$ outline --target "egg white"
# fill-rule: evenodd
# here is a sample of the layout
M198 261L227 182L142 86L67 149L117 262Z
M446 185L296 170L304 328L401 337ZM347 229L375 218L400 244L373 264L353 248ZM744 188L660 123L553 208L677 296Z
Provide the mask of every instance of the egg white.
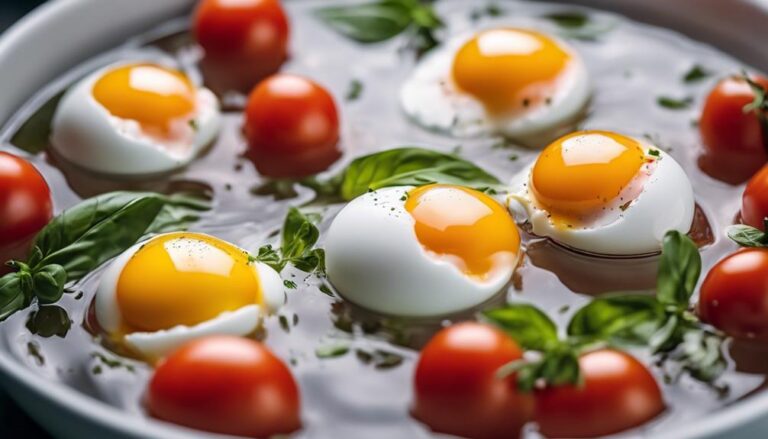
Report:
M484 280L467 276L448 258L442 258L429 252L419 243L414 229L415 221L409 212L405 210L403 196L413 187L392 187L369 192L353 200L340 211L333 221L326 235L326 271L331 284L347 299L361 306L382 313L403 316L434 316L460 311L482 303L498 293L509 281L514 271L519 253Z
M518 220L526 220L531 224L533 234L551 239L565 246L588 253L615 256L626 256L656 253L660 251L663 238L667 231L676 230L682 233L688 233L692 224L695 208L693 189L685 172L672 157L656 147L641 142L646 155L651 148L660 153L655 168L645 182L639 195L624 209L618 208L621 202L614 200L611 208L592 224L569 228L557 227L550 219L547 211L538 204L533 193L529 190L530 178L535 162L525 168L512 179L511 194L508 198L509 208Z
M474 97L458 89L453 80L451 72L454 58L459 49L476 34L465 34L454 38L434 50L423 59L402 86L400 93L401 106L408 117L425 128L462 138L485 136L491 134L498 134L520 142L529 147L544 147L551 140L568 132L580 117L590 98L591 90L587 69L579 54L563 42L551 36L559 45L571 55L571 63L557 85L549 105L542 105L516 117L496 118L488 113L481 102Z
M262 313L273 313L285 303L285 295L282 278L274 269L260 262L254 262L252 266L258 277L263 296L264 308L256 304L246 306L234 311L224 312L212 319L193 326L179 325L169 329L150 332L135 332L125 335L124 341L127 346L150 358L160 358L186 342L206 335L246 335L252 333L258 326ZM95 315L101 329L109 334L117 333L122 325L122 318L116 295L118 281L125 266L138 250L149 242L165 235L157 235L128 249L115 259L106 269L102 275L95 297ZM185 305L180 303L180 308Z
M214 140L220 129L221 119L218 98L207 88L198 88L196 94L196 111L193 128L188 121L179 120L177 130L185 134L185 138L175 144L162 144L143 133L137 121L115 117L94 98L92 90L94 85L104 74L125 64L113 64L94 72L78 82L67 91L59 103L52 124L51 143L55 151L66 160L82 168L99 173L120 176L139 176L169 172L187 165L202 150Z

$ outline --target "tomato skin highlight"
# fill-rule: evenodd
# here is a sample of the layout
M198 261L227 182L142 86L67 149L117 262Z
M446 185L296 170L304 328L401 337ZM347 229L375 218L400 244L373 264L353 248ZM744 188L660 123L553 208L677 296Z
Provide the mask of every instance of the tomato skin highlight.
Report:
M543 435L550 438L585 438L602 436L617 433L640 425L654 418L666 408L657 382L644 365L630 355L620 351L609 349L603 349L584 354L578 359L584 381L583 386L569 385L536 390L536 413L535 418Z
M500 367L512 361L522 358L522 351L513 340L497 328L479 323L467 322L454 325L438 332L423 349L416 369L414 382L415 398L412 410L413 416L437 432L472 438L503 438L507 439L519 437L521 428L531 418L533 406L532 396L517 392L515 375L502 379L496 378L496 372Z
M10 247L14 244L29 238L45 226L51 219L53 210L50 190L44 178L31 163L24 159L9 153L0 151L0 249Z
M264 438L277 434L291 433L301 428L299 390L289 369L263 345L253 340L230 336L212 336L195 340L182 346L159 364L149 384L147 402L150 413L160 419L193 428L218 433Z
M712 177L734 184L742 183L755 173L765 163L768 157L759 121L753 112L744 113L744 107L753 102L754 94L749 85L741 79L731 77L721 80L708 95L699 122L700 133L704 148L704 154L699 161L702 169ZM768 78L754 77L754 81L768 89Z
M698 312L702 320L712 325L735 338L768 342L768 248L746 248L726 257L710 269L701 286L698 307Z
M256 166L257 170L264 175L275 178L295 178L308 176L325 170L340 157L341 153L338 148L339 134L339 120L336 105L333 98L327 90L318 84L301 76L285 74L276 74L262 81L250 94L245 114L244 132L249 146L248 154Z
M768 215L768 165L765 165L748 182L742 197L741 218L743 223L764 231L764 220Z

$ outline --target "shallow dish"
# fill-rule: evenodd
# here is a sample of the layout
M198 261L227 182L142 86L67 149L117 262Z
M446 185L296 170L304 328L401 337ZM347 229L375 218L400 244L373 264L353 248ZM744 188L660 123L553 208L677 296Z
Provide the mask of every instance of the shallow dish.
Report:
M0 41L0 84L10 84L0 104L0 122L13 124L12 113L47 82L72 66L135 33L167 19L185 13L193 2L186 0L107 2L96 0L56 0L41 8L8 31ZM9 354L7 344L0 347L0 365L4 385L26 410L57 437L198 437L204 434L128 415L62 385L48 383L29 371ZM765 69L768 65L768 48L758 43L767 36L764 24L768 19L768 7L763 1L732 1L726 11L721 10L722 2L717 0L676 2L632 0L616 1L596 0L572 2L625 13L631 17L677 30L716 46L751 65ZM758 437L768 430L768 421L759 422L768 412L768 394L762 393L720 411L717 415L665 433L669 437L699 437L727 435L731 437Z

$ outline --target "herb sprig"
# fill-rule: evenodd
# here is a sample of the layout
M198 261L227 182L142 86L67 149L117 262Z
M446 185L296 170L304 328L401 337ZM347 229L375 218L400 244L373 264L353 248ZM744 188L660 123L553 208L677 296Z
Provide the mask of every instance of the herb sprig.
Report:
M251 256L251 260L265 263L280 273L289 263L301 271L310 272L324 273L324 249L315 248L319 235L319 231L315 224L320 219L318 214L305 214L296 208L290 208L283 223L280 247L276 249L271 245L261 246L256 254Z
M727 232L727 236L742 247L768 247L768 234L762 230L745 224L739 224L728 227ZM765 230L768 230L768 218L764 218L763 222Z
M337 32L353 40L363 43L378 43L389 39L408 31L409 37L407 46L412 49L418 54L423 54L438 45L439 41L435 32L443 26L443 22L429 3L416 0L380 0L375 2L351 5L328 6L316 10L316 16Z
M201 212L210 209L209 200L198 195L190 194L165 195L149 192L112 192L88 199L58 215L35 236L31 252L26 261L13 260L6 263L14 271L0 278L0 321L5 319L16 312L29 306L35 298L39 304L49 304L57 302L62 296L68 283L79 280L108 260L121 253L148 235L182 229L198 219Z
M696 245L686 236L672 230L665 235L657 279L656 297L643 294L611 294L593 300L575 313L567 325L565 338L559 338L555 324L542 312L530 305L515 304L502 308L485 312L481 317L501 327L525 349L541 352L539 358L533 360L525 359L511 363L500 370L501 375L517 372L518 385L525 390L530 390L538 382L542 381L550 385L577 384L582 380L578 365L578 356L583 352L604 346L623 348L634 346L647 346L652 354L660 356L662 362L673 361L693 378L712 385L724 370L726 365L722 352L724 335L703 324L693 312L690 300L701 271L701 259Z
M745 114L754 113L759 123L761 131L764 148L768 151L768 90L760 84L755 81L744 71L739 78L743 79L749 85L753 92L754 98L752 102L743 107L743 111Z

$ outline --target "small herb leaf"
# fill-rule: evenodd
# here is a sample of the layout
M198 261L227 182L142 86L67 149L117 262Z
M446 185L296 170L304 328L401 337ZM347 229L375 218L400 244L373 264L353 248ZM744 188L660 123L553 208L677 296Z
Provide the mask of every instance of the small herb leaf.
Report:
M576 337L583 343L589 343L598 340L608 340L619 343L634 344L642 344L647 342L663 323L665 318L663 306L652 296L642 295L617 295L603 297L595 299L577 311L572 318L567 328L567 334L572 337Z
M727 236L732 240L741 246L746 247L764 247L768 246L768 234L767 234L761 230L751 226L745 225L732 225L727 228Z
M683 76L683 81L686 83L692 83L700 81L707 78L707 77L711 76L711 72L710 72L703 67L697 64L697 65L692 66L690 70Z
M664 108L674 110L680 110L689 108L693 102L693 98L689 97L680 98L676 98L665 96L659 96L657 99L657 104Z
M659 262L659 268L657 278L657 299L664 304L677 305L683 308L687 308L701 271L701 259L698 249L693 241L688 237L676 231L668 231L664 238L662 254Z
M397 35L404 31L412 22L409 8L402 1L389 1L385 0L379 2L345 6L333 6L321 8L316 11L317 16L332 28L341 34L358 42L367 43L381 42Z
M497 326L508 334L526 349L541 351L546 351L558 344L557 328L554 322L543 312L534 306L526 304L511 304L504 307L482 312L482 317Z

